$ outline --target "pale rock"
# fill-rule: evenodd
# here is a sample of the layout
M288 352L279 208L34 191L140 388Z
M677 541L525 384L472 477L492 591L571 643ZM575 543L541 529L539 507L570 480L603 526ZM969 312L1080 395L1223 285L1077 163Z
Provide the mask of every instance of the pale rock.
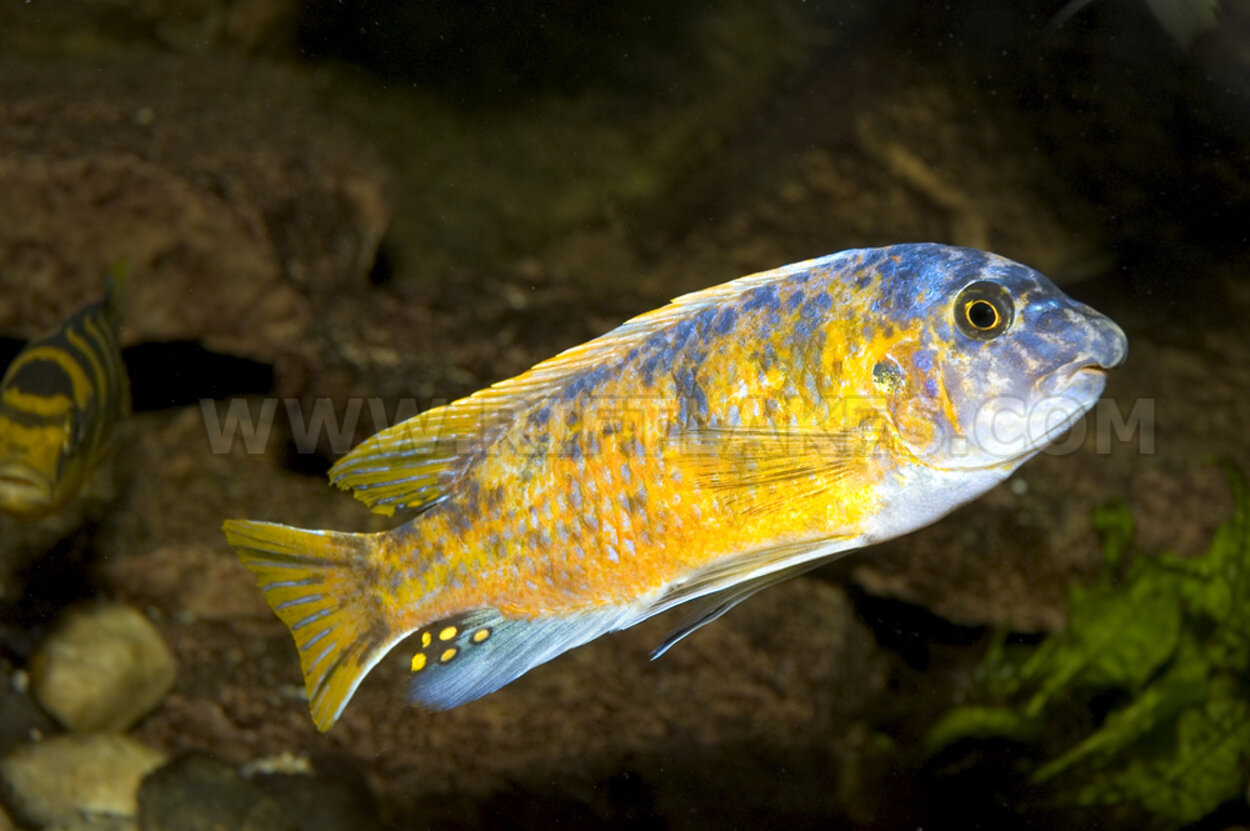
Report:
M22 745L0 761L0 779L5 799L19 821L42 828L74 828L86 818L100 827L107 827L109 822L132 819L136 816L138 786L145 776L164 762L164 755L133 738L111 733L64 734L39 742Z
M122 604L99 604L71 609L60 619L32 656L29 667L32 694L41 706L66 727L76 731L125 730L158 705L173 684L177 673L174 658L156 628L139 612Z

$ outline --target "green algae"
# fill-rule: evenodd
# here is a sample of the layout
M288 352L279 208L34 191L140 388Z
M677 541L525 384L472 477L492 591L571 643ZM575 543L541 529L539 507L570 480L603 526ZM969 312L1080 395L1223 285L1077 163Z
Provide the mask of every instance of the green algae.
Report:
M1029 785L1063 805L1088 806L1133 805L1171 822L1190 823L1244 794L1250 774L1250 526L1250 495L1244 475L1229 463L1222 464L1235 504L1233 515L1219 527L1205 556L1185 558L1169 553L1148 557L1133 549L1133 517L1125 505L1111 504L1098 509L1092 518L1104 550L1104 573L1096 584L1071 590L1069 626L1032 648L1010 648L1000 638L980 668L980 701L948 711L930 730L925 743L932 754L965 740L1007 739L1040 747L1044 758L1029 774ZM1072 741L1072 723L1083 725L1083 734Z

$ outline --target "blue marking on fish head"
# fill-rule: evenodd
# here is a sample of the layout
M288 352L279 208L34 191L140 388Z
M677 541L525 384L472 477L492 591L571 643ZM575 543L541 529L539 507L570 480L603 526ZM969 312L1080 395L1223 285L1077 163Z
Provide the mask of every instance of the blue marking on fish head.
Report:
M907 419L928 418L933 422L926 446L910 448L929 465L946 469L992 469L1009 471L1052 441L1095 403L1105 384L1105 370L1122 362L1128 346L1123 331L1108 318L1068 297L1039 272L988 252L933 244L897 245L866 252L859 267L875 269L880 276L868 321L883 330L881 318L908 333L906 345L914 372L908 385L916 396L895 403L895 421L906 441L916 441L924 433L914 421L907 430ZM945 423L943 399L957 423ZM932 404L920 404L921 397L936 391Z

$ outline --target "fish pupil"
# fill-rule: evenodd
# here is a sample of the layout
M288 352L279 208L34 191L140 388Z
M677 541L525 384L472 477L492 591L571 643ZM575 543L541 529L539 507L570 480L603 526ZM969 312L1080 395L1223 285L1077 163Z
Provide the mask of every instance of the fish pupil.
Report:
M999 319L998 313L991 303L985 300L976 300L969 304L966 312L969 323L977 329L986 330L993 328L997 323Z
M954 305L956 325L963 334L971 339L983 341L995 338L1010 328L1014 317L1014 304L1008 291L1002 285L988 281L978 281L967 285L959 294Z

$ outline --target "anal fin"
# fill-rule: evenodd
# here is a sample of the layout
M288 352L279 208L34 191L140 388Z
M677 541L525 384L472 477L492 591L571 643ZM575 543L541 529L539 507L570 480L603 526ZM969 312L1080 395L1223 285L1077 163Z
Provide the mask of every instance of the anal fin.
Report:
M421 627L408 642L414 646L410 667L412 671L407 697L410 702L430 710L446 710L479 698L500 688L530 670L573 648L609 632L631 625L638 617L631 610L608 606L601 610L577 612L566 616L534 618L506 618L493 609L479 609L436 621Z

